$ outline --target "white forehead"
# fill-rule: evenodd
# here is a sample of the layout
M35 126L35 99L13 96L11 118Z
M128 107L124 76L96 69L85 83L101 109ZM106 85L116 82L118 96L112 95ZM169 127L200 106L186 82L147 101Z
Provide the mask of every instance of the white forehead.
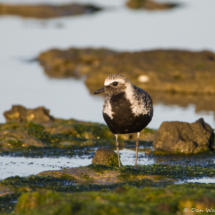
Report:
M105 79L104 85L107 86L114 82L118 82L125 83L125 80L117 78L113 79L106 78L108 79Z

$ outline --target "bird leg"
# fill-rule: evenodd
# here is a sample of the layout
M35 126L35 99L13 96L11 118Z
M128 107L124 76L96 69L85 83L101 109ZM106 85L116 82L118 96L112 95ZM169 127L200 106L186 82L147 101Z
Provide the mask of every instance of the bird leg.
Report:
M118 157L118 162L120 168L121 166L121 164L119 154L119 146L118 139L118 135L117 134L115 135L116 139L116 144Z
M137 160L138 154L139 140L140 132L138 132L137 135L136 148L136 155L135 166L133 167L137 168Z

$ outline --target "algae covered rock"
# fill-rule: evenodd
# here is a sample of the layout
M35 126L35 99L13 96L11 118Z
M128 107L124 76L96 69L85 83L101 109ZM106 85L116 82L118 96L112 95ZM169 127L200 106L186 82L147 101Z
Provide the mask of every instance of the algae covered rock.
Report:
M159 150L168 152L173 153L177 153L192 154L209 151L212 148L214 140L214 134L213 130L209 124L205 123L203 118L200 119L193 123L180 122L176 121L170 122L163 122L160 127L155 134L155 138L153 144L154 149L159 151Z
M13 105L11 110L3 112L7 122L15 121L16 122L31 121L37 123L51 122L54 118L53 117L49 115L50 111L44 107L40 107L33 109L28 109L20 105Z
M215 201L215 194L213 185L207 185L189 184L182 185L173 185L163 188L146 188L138 189L130 187L122 187L119 192L99 192L65 193L46 191L23 193L17 203L15 212L18 214L28 215L29 214L45 214L50 215L54 214L65 215L74 214L78 215L85 214L110 215L115 214L142 214L153 215L157 214L162 215L166 215L185 214L184 209L192 213L191 209L210 209L214 207Z
M92 164L102 164L110 166L114 166L118 167L119 163L118 165L118 158L117 153L116 153L112 150L105 148L99 148L95 153L95 155L92 161Z
M40 141L36 139L30 135L25 131L19 131L7 130L3 130L5 131L0 131L0 147L2 147L6 150L9 150L9 148L18 147L26 147L33 146L40 147L44 147L44 144Z
M0 15L14 15L21 16L27 18L43 18L41 19L49 18L78 15L83 14L87 14L96 12L102 9L100 7L88 4L85 5L81 4L76 4L54 5L47 5L43 4L33 5L27 5L23 4L17 5L12 4L0 3Z
M175 3L161 2L163 3L150 0L128 0L126 4L129 8L134 9L138 9L155 10L162 10L171 9L179 6L179 4Z

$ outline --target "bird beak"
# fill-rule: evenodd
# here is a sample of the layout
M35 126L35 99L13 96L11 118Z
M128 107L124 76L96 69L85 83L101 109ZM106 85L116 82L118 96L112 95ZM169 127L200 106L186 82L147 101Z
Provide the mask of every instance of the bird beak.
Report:
M105 91L105 87L103 87L99 89L94 92L93 94L98 94L106 92Z

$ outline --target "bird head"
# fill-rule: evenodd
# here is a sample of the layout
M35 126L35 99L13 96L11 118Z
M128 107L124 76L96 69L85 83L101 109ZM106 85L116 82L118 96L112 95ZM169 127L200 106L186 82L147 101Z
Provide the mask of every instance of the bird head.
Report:
M94 94L106 93L107 94L111 95L115 94L116 95L120 93L125 92L131 88L133 88L133 86L129 79L121 75L115 74L113 75L111 75L106 78L104 83L104 87L101 88L95 91Z

